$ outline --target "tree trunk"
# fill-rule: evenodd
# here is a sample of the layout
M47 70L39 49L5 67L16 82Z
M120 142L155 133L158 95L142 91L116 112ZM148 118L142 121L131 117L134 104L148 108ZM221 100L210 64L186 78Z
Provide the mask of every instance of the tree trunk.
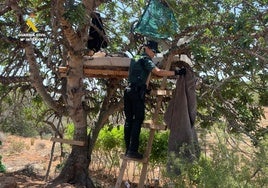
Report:
M94 185L89 177L88 168L91 160L88 148L87 129L86 113L83 107L82 102L82 98L84 94L83 81L83 65L82 56L77 55L73 54L69 54L69 68L67 78L67 94L68 112L74 124L74 135L73 140L81 141L85 142L85 146L72 146L72 150L65 164L63 169L60 174L53 182L53 186L62 183L66 183L75 184L75 186L83 186L87 187L94 188Z
M82 104L82 99L84 95L83 74L83 61L82 52L85 46L88 36L87 30L89 25L82 25L79 29L75 31L71 24L63 15L65 14L64 1L56 1L55 5L57 8L57 12L62 30L64 35L68 42L68 56L67 87L66 86L67 93L67 108L68 114L71 118L74 124L74 135L73 140L86 142L84 146L72 146L72 150L65 164L63 169L58 177L53 181L53 185L51 187L61 183L68 183L73 184L77 187L84 187L93 188L95 187L92 181L89 176L89 172L88 168L91 161L91 154L94 144L90 143L88 138L87 131L87 115L85 110ZM101 3L105 1L101 0L90 0L88 1L82 1L87 11L86 15L90 15L92 10Z

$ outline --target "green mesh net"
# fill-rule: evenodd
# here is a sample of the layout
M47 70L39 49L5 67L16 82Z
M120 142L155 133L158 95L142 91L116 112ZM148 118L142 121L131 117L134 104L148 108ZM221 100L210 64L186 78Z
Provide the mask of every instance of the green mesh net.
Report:
M177 22L173 13L171 9L165 4L163 0L150 0L150 1L145 10L141 18L134 29L134 31L142 35L152 38L163 39L171 37L176 33L177 33L178 27Z

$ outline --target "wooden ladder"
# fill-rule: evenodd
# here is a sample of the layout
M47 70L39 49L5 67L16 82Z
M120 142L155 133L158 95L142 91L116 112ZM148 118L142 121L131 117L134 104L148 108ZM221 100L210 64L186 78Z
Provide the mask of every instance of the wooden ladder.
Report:
M144 122L145 127L149 128L150 129L149 138L146 149L143 159L136 159L127 157L123 155L122 156L122 163L120 169L119 176L116 183L115 188L120 188L122 183L125 170L128 162L135 161L142 163L142 168L138 186L138 188L143 188L147 172L147 170L149 162L149 158L151 151L154 137L156 129L157 130L163 130L167 129L165 125L159 125L155 122L158 118L159 113L164 95L168 95L172 92L165 90L167 81L167 77L163 77L163 79L161 83L160 90L154 91L153 93L157 95L157 102L153 116L153 119ZM165 67L166 71L170 69L171 61L168 61Z
M144 125L145 127L150 129L149 139L147 144L146 151L145 151L143 159L140 159L130 158L123 155L121 157L123 161L122 162L119 174L119 176L116 183L115 188L120 188L121 186L125 170L127 166L127 163L131 161L136 161L142 163L142 168L139 183L138 188L142 188L144 186L144 182L146 177L148 164L149 164L149 157L151 152L154 136L156 130L164 130L167 128L164 126L155 125L152 120L147 120L149 121L145 121Z

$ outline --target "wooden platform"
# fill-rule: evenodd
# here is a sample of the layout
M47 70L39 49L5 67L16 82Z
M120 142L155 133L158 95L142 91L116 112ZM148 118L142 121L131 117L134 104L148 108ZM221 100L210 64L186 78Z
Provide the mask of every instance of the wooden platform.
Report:
M125 57L95 57L91 60L90 57L86 56L84 58L84 75L85 77L104 78L114 77L119 78L127 78L128 75L128 71L130 63L131 58ZM59 70L61 77L67 77L68 67L61 66L60 68L59 66ZM154 63L160 62L164 59L162 57L156 57L158 58L153 58Z

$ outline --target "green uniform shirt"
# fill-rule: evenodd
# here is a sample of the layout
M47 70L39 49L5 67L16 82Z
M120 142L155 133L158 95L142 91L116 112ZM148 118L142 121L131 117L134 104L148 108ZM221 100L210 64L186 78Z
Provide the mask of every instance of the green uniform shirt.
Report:
M131 59L128 79L130 83L135 85L138 86L142 86L146 84L146 81L150 72L152 71L152 69L156 67L152 60L148 55L144 54L142 54L138 60L134 59Z

